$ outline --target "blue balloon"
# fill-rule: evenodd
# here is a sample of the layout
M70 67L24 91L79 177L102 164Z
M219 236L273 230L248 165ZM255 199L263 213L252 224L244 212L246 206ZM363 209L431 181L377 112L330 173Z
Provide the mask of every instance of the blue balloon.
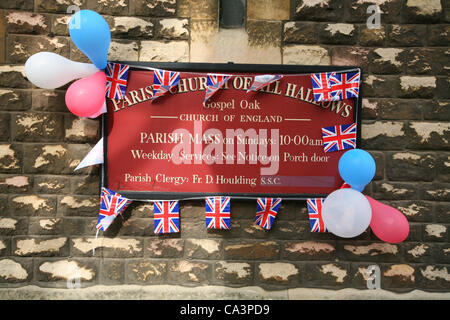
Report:
M74 43L92 62L97 68L101 70L106 68L107 60L107 56L111 39L111 34L107 21L99 14L90 10L80 10L73 15L69 23L69 31L71 38Z
M352 149L352 150L345 152L340 159L338 165L340 174L343 180L349 184L352 188L360 192L362 192L367 184L371 182L375 174L376 169L376 165L374 160L370 153L360 149Z

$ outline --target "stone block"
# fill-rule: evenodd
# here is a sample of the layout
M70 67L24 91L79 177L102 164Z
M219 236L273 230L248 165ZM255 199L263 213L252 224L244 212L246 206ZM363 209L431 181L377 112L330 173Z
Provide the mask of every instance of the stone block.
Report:
M298 0L293 3L294 17L295 20L303 21L307 20L318 21L340 21L344 13L344 1L320 1Z
M352 279L349 273L350 271L350 265L347 263L333 262L325 263L304 263L304 281L303 285L307 287L331 287L335 288L348 287Z
M411 47L416 46L418 47L423 46L426 40L426 25L406 25L394 24L389 27L387 39L387 45L394 47Z
M425 265L418 266L418 286L421 288L435 290L443 290L448 291L450 288L450 270L448 269L448 265L430 264Z
M155 261L147 259L140 259L138 260L132 260L127 262L125 267L126 279L126 283L149 284L162 284L166 280L167 274L167 262L157 260Z
M2 171L2 173L16 173L21 171L22 163L22 148L20 145L12 144L0 144L0 168Z
M186 257L193 259L217 259L221 258L221 245L222 241L213 239L187 239L185 242L185 253Z
M139 45L137 41L123 40L115 40L111 42L110 47L108 53L108 61L138 61L139 53Z
M15 236L12 240L12 253L17 256L27 257L28 256L50 257L59 256L68 256L69 252L69 242L68 238L64 237L58 237L36 236L31 237L21 236Z
M172 260L168 264L167 268L168 272L167 278L169 283L180 284L190 284L203 285L211 283L212 273L212 265L209 263L183 260L177 261Z
M6 29L8 33L13 34L44 34L49 32L51 27L50 20L50 16L31 12L19 11L10 11L5 14L6 25Z
M394 98L399 95L400 89L399 79L397 76L383 75L370 75L363 78L361 86L362 87L362 91L366 97L379 97Z
M219 0L177 0L177 15L180 17L184 17L194 19L213 19L217 20L219 12ZM176 2L175 0L172 1Z
M17 111L24 111L30 109L31 105L31 92L19 90L1 89L0 92L0 110ZM1 78L1 72L0 75Z
M427 101L427 103L421 103L421 106L423 110L423 114L424 120L434 120L449 121L450 119L450 102L442 100L434 101Z
M100 179L98 175L87 175L85 176L77 177L73 177L71 180L70 185L70 189L73 194L84 195L97 195L99 194L100 186Z
M274 260L279 258L280 252L279 243L272 241L262 241L256 242L252 241L252 243L238 244L233 244L229 243L224 246L224 252L226 260Z
M18 217L0 217L0 235L10 236L11 235L24 235L28 233L28 221L26 218ZM4 246L0 245L0 247L7 248ZM3 252L0 251L2 254Z
M369 57L370 61L372 62L370 68L371 72L375 74L397 74L402 72L404 64L405 54L404 49L392 48L377 48L372 51Z
M319 28L319 41L324 44L337 44L341 45L350 44L355 44L356 42L357 29L353 24L343 23L327 23L325 24L321 24Z
M94 216L98 215L99 205L100 207L100 201L99 197L91 196L64 196L59 199L58 206L58 210L59 214L66 216L78 216L87 217Z
M342 242L338 244L337 250L342 259L346 261L359 261L388 262L396 262L402 259L402 255L401 248L399 245L382 242L346 242L348 243Z
M425 1L421 0L407 0L404 4L402 11L403 16L406 21L416 23L434 23L439 21L441 17L442 13L442 8L440 0L429 0Z
M29 234L32 235L55 235L55 236L63 234L63 225L64 221L60 218L49 218L31 217L29 223Z
M65 90L33 90L32 93L32 108L33 111L61 112L69 112L66 106L65 101Z
M183 239L159 239L152 238L144 240L144 257L155 258L180 258L183 256L185 240Z
M369 59L370 54L372 49L351 46L345 47L341 47L335 46L330 48L331 56L331 64L339 66L356 66L360 67L364 70L368 70L372 62ZM363 85L365 80L362 80Z
M80 7L80 9L87 9L87 4L88 0L62 0L54 1L40 0L36 0L35 3L35 7L38 12L45 12L62 13L66 13L70 5L74 5Z
M11 63L24 64L29 57L33 54L44 51L53 52L65 57L69 57L69 41L67 38L58 36L50 38L50 37L39 36L19 35L14 34L7 37L7 42L6 46L7 52L7 61Z
M432 24L434 25L428 25L427 42L428 46L447 46L447 48L450 43L450 25L446 24L447 25Z
M35 176L33 189L35 193L48 194L55 194L68 193L70 190L70 181L67 177L49 176Z
M189 40L189 19L165 18L161 19L155 20L155 38L159 39L176 40Z
M450 124L447 122L410 122L408 130L406 131L409 138L409 145L416 149L421 149L430 150L434 149L441 150L450 150L450 146L448 142L450 138Z
M450 51L446 49L428 48L416 48L412 49L409 49L407 55L408 58L406 64L406 73L411 74L425 75L442 74L449 74L449 67L448 63L450 56Z
M267 0L247 0L247 19L266 20L289 20L290 16L290 0L281 0L277 1Z
M223 261L219 261L214 264L214 270L215 278L219 283L227 285L251 285L253 280L253 264L246 262Z
M87 256L91 257L93 254L93 250L95 247L95 256L98 256L108 258L137 258L143 256L142 240L137 238L122 238L118 237L114 238L108 238L99 236L97 239L84 237L71 239L71 252L72 256Z
M299 241L290 241L284 243L284 247L282 255L284 259L291 260L307 261L310 260L333 260L336 258L336 254L335 243L331 242L307 241L297 242Z
M386 181L377 181L372 183L373 193L373 198L380 200L403 200L416 199L418 191L416 184Z
M169 42L155 41L141 41L141 46L139 54L139 61L147 61L170 62L189 62L189 45L187 41L173 41Z
M328 51L324 47L311 45L285 45L282 51L283 64L308 65L330 65L331 61Z
M356 22L365 23L368 21L370 22L369 18L376 12L380 12L380 20L381 24L390 23L396 22L401 14L403 1L401 0L378 1L370 0L350 0L346 9L346 19L352 22ZM376 10L368 10L369 6L377 6L372 8Z
M12 133L14 141L34 142L61 141L64 132L63 130L64 122L62 115L49 113L48 114L42 113L37 113L25 112L27 113L14 114L12 121Z
M112 37L125 38L152 38L154 35L154 23L150 19L142 17L113 17L111 25L111 33Z
M404 214L408 221L413 222L428 222L433 221L433 203L419 200L403 200L401 201L393 201L387 202L387 204L397 209Z
M386 171L388 179L394 181L413 181L417 180L422 181L430 181L434 180L435 175L436 159L434 155L429 153L403 152L398 152L394 153L388 153L387 160Z
M443 244L433 244L433 257L435 262L449 264L450 262L450 246L447 242Z
M359 26L358 35L358 41L359 45L366 47L383 47L385 42L386 36L386 28L383 26L377 29L369 28L365 25L361 25Z
M0 193L26 193L30 190L33 183L33 178L28 176L18 175L6 175L0 174Z
M0 86L8 88L29 88L33 85L27 80L24 70L24 66L18 65L19 66L9 65L0 65ZM31 99L29 101L30 92L20 92L13 90L2 89L0 92L0 101L3 102L2 100L6 99L7 104L2 103L4 109L10 110L14 110L17 105L20 109L18 110L25 110L29 108ZM26 98L25 100L21 100L24 95Z
M450 77L437 77L437 90L436 95L438 98L445 99L450 99Z
M389 149L393 150L398 149L403 149L408 140L405 136L405 123L398 121L377 121L372 123L366 123L362 124L361 136L362 136L361 144L363 149L370 150L378 150Z
M53 17L51 29L52 33L58 36L69 36L69 30L68 26L72 15L68 14L64 15L60 14L62 15L53 15Z
M284 24L283 33L283 39L284 43L307 44L316 44L318 37L318 23L309 22L293 21L289 21Z
M446 241L448 238L449 231L448 230L448 226L443 224L439 224L435 223L437 224L429 224L423 225L423 237L425 241Z
M96 143L99 139L100 124L98 120L77 117L73 115L69 115L65 117L65 135L66 141L70 142L81 143Z
M283 262L271 262L269 263L258 263L256 270L257 280L264 285L283 285L284 287L288 286L290 287L298 285L298 279L300 275L300 270L295 264Z
M246 28L248 35L248 42L250 46L263 48L266 47L275 47L280 48L281 44L282 23L277 21L269 21L251 20L247 20L246 24Z
M35 259L35 280L48 283L56 282L60 282L62 286L67 287L68 282L76 283L79 281L80 286L83 287L90 284L95 284L99 273L99 264L97 260L92 258L82 259L79 258L75 259L71 258L65 259Z
M96 12L103 15L129 15L130 0L102 0L100 1L88 1L88 5L87 8Z
M56 216L56 201L55 197L49 196L25 195L18 195L10 197L9 205L9 209L14 215L23 216Z
M16 258L10 259L11 258L0 259L0 283L20 283L27 282L31 281L33 274L33 261L29 259Z
M439 222L446 222L446 223L450 222L450 203L446 202L442 202L440 203L436 203L435 208L435 213L436 221Z
M135 10L134 15L139 16L146 16L167 17L171 17L177 15L177 0L135 0L134 2ZM187 8L189 11L189 4L186 4ZM182 16L180 12L178 12L178 16Z
M405 260L409 262L427 262L432 261L432 255L434 244L433 246L429 244L425 243L411 242L406 242L402 244L403 248L403 249Z
M382 288L391 289L396 288L400 289L407 288L412 288L416 287L416 282L417 278L415 275L416 271L413 265L407 264L395 264L391 265L382 265L381 270L381 274L383 281Z
M100 271L99 282L103 284L114 285L119 285L124 284L125 280L125 262L121 259L102 259L100 263Z
M5 0L0 3L0 8L5 9L14 9L29 10L33 10L33 2L31 2L27 0Z

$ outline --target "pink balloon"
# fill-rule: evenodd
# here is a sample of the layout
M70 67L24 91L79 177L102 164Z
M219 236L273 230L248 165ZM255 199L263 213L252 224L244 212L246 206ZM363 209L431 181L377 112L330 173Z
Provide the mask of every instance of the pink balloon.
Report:
M372 217L370 226L375 235L381 240L390 243L399 243L403 241L408 237L409 231L409 224L407 219L400 211L392 207L377 201L370 197L366 196L372 208Z
M65 100L68 109L74 114L81 117L86 117L97 114L101 109L105 100L106 84L106 75L102 70L88 77L78 80L72 83L66 91Z

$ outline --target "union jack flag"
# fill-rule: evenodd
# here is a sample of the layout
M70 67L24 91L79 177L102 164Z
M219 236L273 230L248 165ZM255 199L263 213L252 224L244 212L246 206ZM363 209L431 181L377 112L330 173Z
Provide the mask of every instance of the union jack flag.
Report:
M231 75L215 74L207 74L206 92L203 104L205 104L207 100L211 98L219 89L223 87L223 86L231 77Z
M230 229L230 197L206 197L205 202L206 227L209 229Z
M168 233L179 233L179 206L178 201L154 201L154 230L155 234Z
M311 74L312 83L313 89L313 96L315 101L327 101L338 100L333 94L331 86L330 78L336 73L332 72L330 73L325 73Z
M169 71L157 69L154 70L153 94L152 100L164 95L166 93L173 87L178 85L180 76L180 72Z
M102 187L100 210L96 228L99 230L105 231L110 225L114 220L118 214L125 210L132 201L111 190Z
M129 67L128 65L121 64L108 62L106 69L106 96L111 99L122 100L124 96L126 91L128 75Z
M352 123L354 124L331 126L322 128L322 136L323 140L324 152L328 152L337 151L348 149L352 149L356 148L356 123Z
M284 76L280 75L257 75L259 76L255 76L252 85L248 91L247 89L247 93L251 91L257 91L266 86L282 78Z
M255 219L255 224L259 225L267 230L270 230L272 226L277 214L281 204L281 198L257 198L257 211Z
M310 199L307 199L307 204L308 210L311 229L311 232L319 232L323 233L328 231L323 221L322 216L322 206L325 199L323 198L314 198Z
M332 92L333 100L341 100L351 98L357 98L359 93L360 72L353 72L351 73L332 73L330 79L330 83Z

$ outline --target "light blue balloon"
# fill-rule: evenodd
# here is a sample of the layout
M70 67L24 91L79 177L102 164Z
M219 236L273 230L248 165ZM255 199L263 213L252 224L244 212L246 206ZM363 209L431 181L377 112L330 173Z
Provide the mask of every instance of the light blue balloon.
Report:
M92 62L97 68L101 70L106 68L108 51L110 46L111 36L110 29L105 19L99 14L91 10L80 10L73 15L69 23L69 31L71 38L74 43Z
M371 155L367 152L363 150L359 149L353 149L344 153L340 158L338 168L342 179L347 183L354 189L360 192L362 192L367 184L370 183L374 176L376 171L376 166L375 161Z

